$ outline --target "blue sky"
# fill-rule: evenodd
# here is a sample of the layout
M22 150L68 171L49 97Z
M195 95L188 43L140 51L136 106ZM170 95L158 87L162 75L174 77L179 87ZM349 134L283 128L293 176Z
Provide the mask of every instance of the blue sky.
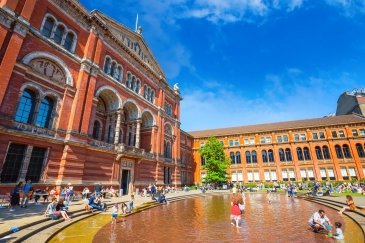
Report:
M88 10L98 9L134 30L136 14L139 13L139 23L143 28L143 35L149 46L166 75L170 84L178 83L183 97L181 104L181 126L185 131L189 131L320 117L336 112L337 99L341 93L365 86L365 0L159 0L126 0L122 1L108 0L80 0Z

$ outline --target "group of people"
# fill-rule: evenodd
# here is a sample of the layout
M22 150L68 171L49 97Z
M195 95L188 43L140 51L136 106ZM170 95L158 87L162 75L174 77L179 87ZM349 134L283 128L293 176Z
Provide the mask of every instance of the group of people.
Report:
M339 222L335 222L335 233L332 232L332 227L333 227L329 219L326 215L324 210L320 209L319 211L314 213L311 217L309 221L309 224L312 230L317 233L322 231L326 233L327 237L334 238L339 240L343 240L344 239L344 235L342 229L341 230L342 224Z
M66 206L63 198L58 199L54 197L51 202L47 207L46 211L45 211L44 215L47 216L51 217L53 219L57 219L61 217L66 221L72 220L71 219L68 215L67 210L68 212L68 206L66 202Z

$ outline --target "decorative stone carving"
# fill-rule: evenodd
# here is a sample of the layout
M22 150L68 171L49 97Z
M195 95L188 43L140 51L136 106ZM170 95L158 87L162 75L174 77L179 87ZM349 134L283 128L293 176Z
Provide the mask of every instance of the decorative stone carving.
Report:
M59 0L53 0L50 2L53 2L56 6L60 7L63 11L70 15L79 25L88 30L90 27L86 20L89 18L85 18L85 15L88 15L88 13L81 10L83 10L82 8L76 9L78 8L74 5L70 4L71 1Z
M33 71L47 77L48 78L54 81L64 84L66 83L66 76L62 69L56 64L50 60L41 58L36 58L38 59L33 59L29 64Z
M14 20L15 19L11 17L7 14L2 11L0 11L0 24L8 28L10 28L12 23Z

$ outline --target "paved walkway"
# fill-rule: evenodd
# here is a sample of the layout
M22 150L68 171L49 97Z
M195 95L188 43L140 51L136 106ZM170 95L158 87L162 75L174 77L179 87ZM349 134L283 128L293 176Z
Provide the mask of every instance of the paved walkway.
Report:
M44 213L48 204L48 203L37 205L31 202L28 208L22 208L18 207L14 212L10 212L8 208L0 208L0 234L7 231L14 226L18 227L29 224L35 221L40 220L45 218ZM174 193L170 193L166 194L166 198L171 198L181 196L196 194L201 194L200 190L193 190L188 192L178 191ZM72 203L69 207L69 211L76 211L84 208L86 201L80 200ZM117 197L105 200L106 203L127 202L131 197L126 195L127 196ZM150 202L152 201L150 197L146 197L136 196L134 205L137 207L146 202ZM365 196L363 197L354 197L355 205L365 208ZM325 196L321 198L333 200L344 203L346 202L345 193L344 196L335 197L329 196Z

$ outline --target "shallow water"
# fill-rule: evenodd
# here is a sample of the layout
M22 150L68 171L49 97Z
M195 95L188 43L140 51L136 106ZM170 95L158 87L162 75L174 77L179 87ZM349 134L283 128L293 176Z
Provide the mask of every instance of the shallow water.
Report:
M308 221L313 212L317 211L321 208L325 210L332 223L338 221L342 223L345 236L345 242L360 243L364 242L364 236L359 226L347 217L338 215L337 211L320 205L297 199L291 199L282 194L274 195L272 204L267 203L265 194L246 194L246 211L243 217L241 228L235 228L230 223L230 201L228 195L189 199L164 205L144 211L126 218L120 219L116 225L110 225L110 215L99 215L76 223L58 234L51 242L143 242L274 242L307 242L336 242L331 239L327 239L324 234L316 234L309 230Z

